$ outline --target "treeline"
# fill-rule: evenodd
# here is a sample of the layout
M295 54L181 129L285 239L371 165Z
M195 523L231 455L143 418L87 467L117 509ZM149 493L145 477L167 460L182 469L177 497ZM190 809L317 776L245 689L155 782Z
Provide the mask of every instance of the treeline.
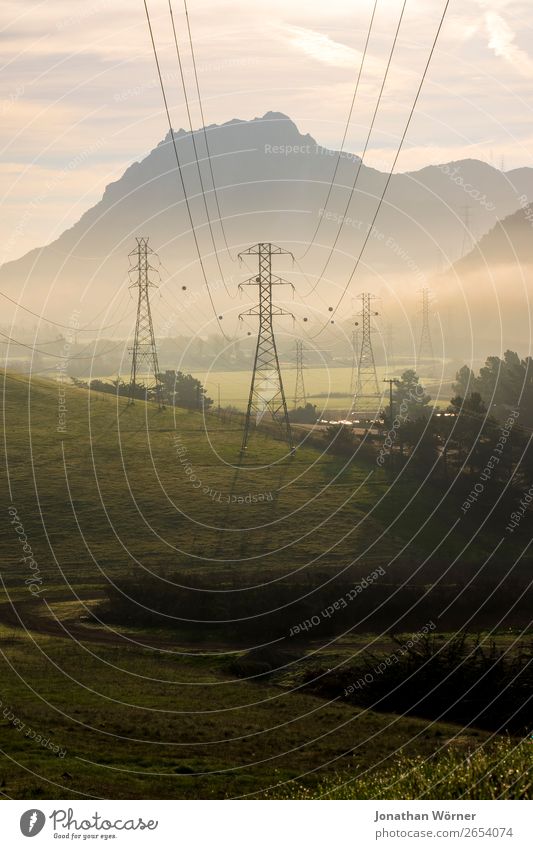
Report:
M210 578L170 570L158 576L133 571L106 587L106 598L98 614L106 621L133 627L171 628L184 633L192 639L249 644L261 644L279 641L288 647L314 640L322 640L351 631L358 633L416 630L431 620L438 621L441 629L455 630L468 622L471 630L499 627L528 627L533 600L533 592L527 575L503 580L496 574L489 579L471 581L466 575L459 581L431 585L413 584L406 580L412 572L412 564L395 563L394 582L386 575L386 570L378 567L356 577L331 581L331 573L318 572L298 581L273 581L251 589L242 589L244 578L237 585L235 578L218 571ZM440 565L434 564L435 573Z
M330 425L323 438L329 453L375 463L386 470L422 477L430 476L432 481L447 484L453 479L459 487L468 490L473 483L487 491L492 488L499 493L508 488L512 491L522 491L530 486L533 479L533 451L531 445L533 421L533 361L529 358L521 360L516 353L507 351L503 358L489 357L477 376L466 366L459 371L453 388L456 394L445 409L436 409L430 403L431 399L413 370L408 370L395 383L392 408L386 406L378 433L369 431L361 438L347 425Z
M198 410L208 410L214 402L206 394L206 390L200 381L189 374L173 370L168 370L158 375L158 385L163 403L168 406L175 406ZM147 387L142 381L138 381L134 384L123 381L119 378L112 380L93 379L86 381L74 377L70 378L77 387L141 400L154 401L157 397L157 386Z
M509 411L518 410L520 422L524 427L533 428L533 360L530 356L522 359L516 352L507 350L502 359L498 356L489 356L477 375L467 366L463 366L457 374L454 389L458 396L466 398L473 394L477 394L496 420L502 422L507 418Z

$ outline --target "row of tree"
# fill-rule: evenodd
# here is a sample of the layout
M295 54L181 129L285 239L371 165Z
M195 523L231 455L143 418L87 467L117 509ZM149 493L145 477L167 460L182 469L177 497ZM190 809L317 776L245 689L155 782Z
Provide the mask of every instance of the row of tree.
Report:
M379 435L368 432L360 441L350 426L336 425L328 428L325 437L328 451L345 456L358 452L359 456L369 455L385 467L408 464L413 472L447 479L452 472L474 477L484 474L488 483L508 484L521 487L533 479L533 452L530 446L533 436L533 360L528 358L521 360L515 352L507 351L503 358L489 357L477 376L468 366L463 366L457 374L453 387L455 394L446 409L438 409L431 404L431 399L413 370L406 371L395 383L392 408L385 407Z
M519 409L521 426L533 427L533 360L530 356L523 359L515 352L507 350L502 358L495 356L488 357L485 364L476 375L467 365L463 366L457 374L454 389L458 396L466 398L473 394L477 394L496 419L502 421L506 418L509 410Z
M181 407L193 410L205 410L210 408L214 402L207 396L205 388L198 379L189 374L173 370L168 370L158 375L158 383L164 405ZM97 391L143 400L153 400L156 395L156 387L146 387L141 381L134 384L124 382L119 378L110 381L97 378L87 381L72 377L72 381L76 386Z

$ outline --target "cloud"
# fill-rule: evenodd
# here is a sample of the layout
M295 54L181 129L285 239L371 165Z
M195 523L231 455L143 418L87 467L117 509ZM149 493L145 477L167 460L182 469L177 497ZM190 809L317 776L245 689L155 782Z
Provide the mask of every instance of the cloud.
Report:
M3 92L0 96L0 144L6 169L0 171L5 193L0 214L4 231L10 233L28 199L40 194L54 167L60 173L85 149L106 138L106 144L59 184L68 226L72 223L85 189L89 204L95 197L95 188L117 177L130 163L143 157L168 131L142 3L132 4L130 0L46 0L4 0L3 63ZM262 5L244 0L196 0L191 15L206 123L222 123L233 118L250 119L271 110L284 112L322 145L338 149L343 133L374 0L315 2L272 0L267 21ZM469 154L498 162L504 153L508 169L532 163L533 143L530 133L532 60L525 53L527 27L533 20L531 0L478 0L451 5L399 166L410 171L436 161L458 159ZM442 10L442 0L409 0L367 161L389 168ZM345 149L359 151L365 139L381 82L402 0L380 0ZM187 117L169 24L167 0L148 0L174 124L186 127ZM56 194L48 194L12 254L45 241L60 204ZM195 97L182 3L174 5L191 97ZM197 105L193 102L193 120L200 125Z
M314 59L328 65L353 69L357 67L361 59L361 54L352 48L333 40L327 36L315 31L295 26L290 26L286 28L289 35L289 39L292 46Z
M533 61L526 52L517 46L515 42L515 33L501 15L493 11L485 12L485 23L489 37L488 47L493 50L496 56L503 58L519 72L523 76L533 76Z

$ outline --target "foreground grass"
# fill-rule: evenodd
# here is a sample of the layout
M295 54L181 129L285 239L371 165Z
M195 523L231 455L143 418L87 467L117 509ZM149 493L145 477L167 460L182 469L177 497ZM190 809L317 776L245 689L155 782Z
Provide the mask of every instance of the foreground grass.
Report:
M230 672L232 654L192 654L176 645L172 651L150 650L130 641L110 646L0 629L0 793L10 798L210 798L259 797L279 783L291 785L304 778L316 790L319 782L335 775L341 765L352 773L369 775L391 761L399 750L430 756L445 740L454 738L459 730L452 725L361 710L335 700L329 701L296 689L291 691L268 681L236 679ZM482 732L472 732L468 739L473 747L486 737Z
M346 773L321 781L317 790L296 786L273 794L271 798L288 798L309 799L316 798L346 800L437 799L441 800L464 799L494 800L499 799L524 800L533 798L533 744L530 740L517 743L509 738L486 744L473 751L464 751L464 747L449 747L427 759L420 756L402 756L389 768L362 776L354 777Z

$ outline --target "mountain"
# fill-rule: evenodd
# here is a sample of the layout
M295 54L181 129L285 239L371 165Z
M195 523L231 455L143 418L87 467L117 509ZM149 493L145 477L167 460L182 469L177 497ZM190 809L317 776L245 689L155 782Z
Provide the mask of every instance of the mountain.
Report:
M206 128L218 198L232 255L256 241L273 241L301 256L321 221L315 243L300 263L310 282L321 272L344 211L357 169L361 170L335 255L319 291L329 301L344 283L363 242L388 175L361 163L357 156L343 152L326 213L323 208L338 154L325 148L309 135L302 135L290 117L272 111L250 121L236 120ZM152 247L159 252L173 291L203 289L203 285L170 135L166 137L146 157L128 167L121 178L107 187L101 200L52 243L0 267L0 289L16 299L22 290L24 305L44 310L49 317L62 319L82 304L81 324L87 321L127 285L128 252L133 248L135 235L149 236ZM498 220L519 208L521 195L533 199L533 169L523 168L504 173L478 160L465 160L394 175L366 248L354 287L354 295L366 281L388 286L392 274L412 281L416 289L434 271L458 257L464 238L463 207L469 204L471 227L477 237L491 230ZM229 308L212 248L190 132L180 129L175 135L189 204L206 269L220 309ZM245 276L223 249L203 130L194 133L220 261L230 290ZM292 279L308 291L297 270Z
M490 354L501 354L509 348L525 356L531 349L531 306L533 271L533 205L527 204L524 196L521 208L496 223L474 246L466 255L431 280L435 312L439 314L441 332L440 349L449 358L461 357L466 361L478 362Z
M525 203L523 207L499 221L481 238L467 255L454 265L459 274L472 273L485 267L514 266L519 270L526 265L533 265L533 206Z

